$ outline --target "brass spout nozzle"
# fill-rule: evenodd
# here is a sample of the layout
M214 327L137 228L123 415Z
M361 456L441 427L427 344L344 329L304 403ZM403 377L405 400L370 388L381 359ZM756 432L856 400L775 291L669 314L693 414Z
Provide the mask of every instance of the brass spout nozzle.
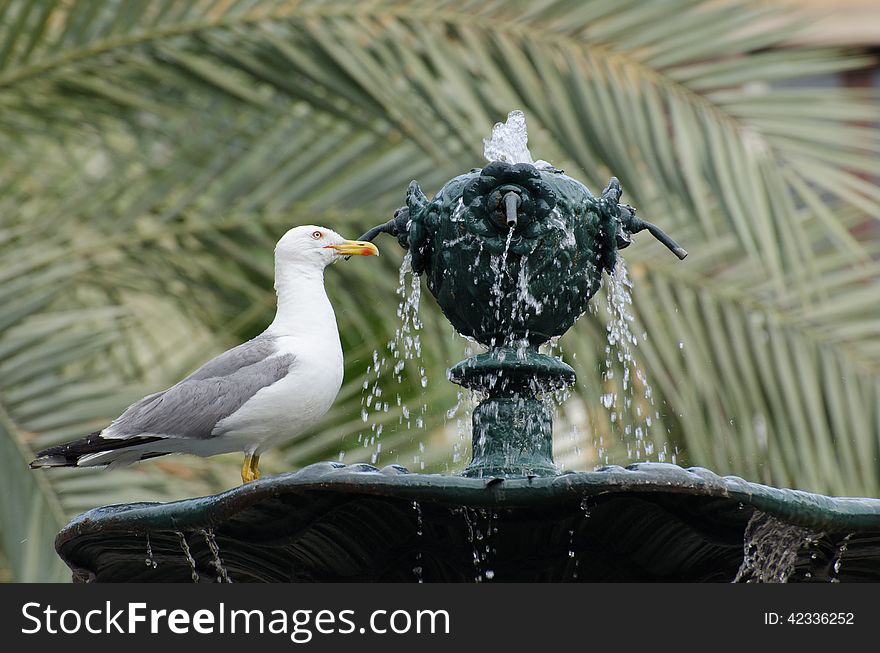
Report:
M509 191L504 195L503 200L505 206L506 220L507 226L511 229L515 229L518 223L517 210L522 201L519 195L513 191Z

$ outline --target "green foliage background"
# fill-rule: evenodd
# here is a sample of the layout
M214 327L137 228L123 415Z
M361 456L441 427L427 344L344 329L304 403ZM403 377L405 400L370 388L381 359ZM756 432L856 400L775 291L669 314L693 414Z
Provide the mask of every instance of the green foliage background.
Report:
M98 429L134 399L175 381L208 357L262 330L273 314L272 247L286 229L302 223L324 224L352 237L389 216L413 177L431 194L448 178L482 164L482 137L514 107L528 115L532 151L599 191L612 173L620 178L630 201L692 252L683 264L644 237L625 252L634 283L634 333L646 333L635 354L653 389L651 440L680 464L697 464L757 481L836 494L878 495L880 491L880 303L877 289L880 204L878 98L871 90L815 86L814 77L876 65L871 57L837 48L782 47L799 27L778 10L741 0L436 2L244 0L0 0L0 532L4 575L18 581L68 578L52 549L53 536L72 514L108 502L169 499L216 491L236 484L238 458L172 459L107 473L91 470L29 471L32 451ZM374 350L382 350L395 333L399 255L392 241L381 242L383 258L336 265L327 275L346 350L346 383L322 425L265 461L266 472L285 471L319 459L369 460L373 450L358 444L363 381ZM385 395L401 394L407 406L427 405L425 429L405 429L396 406L380 416L386 425L381 460L437 471L456 468L452 447L463 445L445 411L456 404L456 388L444 380L445 368L462 357L464 348L429 298L423 299L421 342L430 382L424 391L413 373ZM558 449L576 467L628 460L623 425L644 418L632 414L612 423L597 397L624 389L602 380L607 312L598 304L559 344L581 379L558 421Z

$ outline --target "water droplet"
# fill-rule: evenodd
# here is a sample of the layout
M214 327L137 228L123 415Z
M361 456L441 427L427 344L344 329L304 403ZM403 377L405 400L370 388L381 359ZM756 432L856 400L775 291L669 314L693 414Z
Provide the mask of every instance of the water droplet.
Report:
M154 569L158 566L153 553L150 540L149 533L146 536L146 554L145 565Z

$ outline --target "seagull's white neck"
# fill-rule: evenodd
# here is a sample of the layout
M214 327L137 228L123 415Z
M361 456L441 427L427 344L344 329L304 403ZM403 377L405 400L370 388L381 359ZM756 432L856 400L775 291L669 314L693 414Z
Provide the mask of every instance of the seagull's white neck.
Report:
M275 318L266 332L279 336L289 336L309 338L338 336L335 315L324 288L324 268L315 265L290 263L280 264L276 261L275 272L275 287L277 295L277 308Z

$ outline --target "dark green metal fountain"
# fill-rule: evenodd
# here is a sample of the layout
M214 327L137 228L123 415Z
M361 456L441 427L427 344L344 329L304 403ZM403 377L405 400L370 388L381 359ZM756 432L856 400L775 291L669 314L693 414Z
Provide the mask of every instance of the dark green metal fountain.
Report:
M464 476L547 476L559 473L552 459L552 412L540 395L574 384L575 370L556 357L538 353L539 346L566 332L585 311L602 282L602 274L613 269L619 248L629 245L630 234L648 228L683 260L687 253L655 226L637 219L631 206L619 204L622 189L614 177L600 197L594 197L584 185L554 168L540 169L532 164L495 161L451 180L429 201L415 181L409 185L406 206L397 212L394 219L362 236L370 240L383 231L390 233L411 253L413 273L423 274L441 309L459 333L489 347L489 351L456 364L448 373L451 381L487 396L473 412L473 459Z
M360 237L369 241L385 231L410 252L413 272L421 275L455 330L489 349L450 368L449 380L478 392L484 397L473 413L473 458L461 476L413 474L402 468L321 463L294 473L263 479L219 495L166 504L139 504L101 508L78 517L59 534L56 547L79 581L163 581L231 579L237 581L427 581L790 580L795 581L880 580L880 500L826 497L718 477L707 470L652 463L560 474L552 458L552 412L541 396L574 383L575 371L559 359L539 352L539 346L566 332L588 308L588 303L634 233L648 230L682 260L687 253L655 226L636 217L634 208L620 203L621 187L615 178L598 198L579 182L551 166L502 159L448 181L430 201L413 181L395 217ZM774 536L787 550L787 557L764 555ZM760 565L772 558L779 569Z

